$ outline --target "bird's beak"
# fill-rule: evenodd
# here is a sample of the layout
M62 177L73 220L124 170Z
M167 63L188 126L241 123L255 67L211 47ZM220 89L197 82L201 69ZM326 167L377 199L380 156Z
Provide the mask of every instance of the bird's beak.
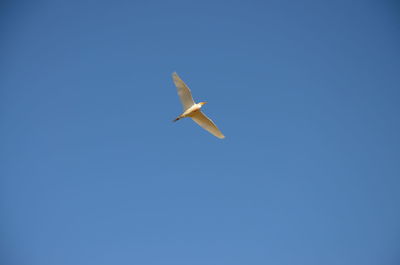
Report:
M208 103L207 102L201 102L203 106L204 105Z

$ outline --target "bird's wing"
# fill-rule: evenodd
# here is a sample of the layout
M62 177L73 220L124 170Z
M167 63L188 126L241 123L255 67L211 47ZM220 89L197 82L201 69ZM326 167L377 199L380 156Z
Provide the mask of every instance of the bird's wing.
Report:
M215 136L221 139L226 138L213 122L212 120L208 118L205 114L200 111L197 111L196 113L191 116L190 116L193 120L194 121L203 128Z
M177 91L180 98L181 102L183 106L184 111L186 110L195 104L195 103L192 97L191 92L187 85L182 81L175 71L173 74L173 80L177 88Z

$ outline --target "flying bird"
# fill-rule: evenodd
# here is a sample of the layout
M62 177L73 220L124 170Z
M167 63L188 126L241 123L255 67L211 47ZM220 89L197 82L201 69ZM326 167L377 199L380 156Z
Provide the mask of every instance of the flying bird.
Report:
M181 102L183 107L183 113L176 118L174 122L186 117L189 117L200 126L215 136L221 139L226 138L222 133L217 127L212 120L207 117L201 110L202 106L208 102L200 102L196 104L193 99L191 92L188 86L179 77L175 71L172 76Z

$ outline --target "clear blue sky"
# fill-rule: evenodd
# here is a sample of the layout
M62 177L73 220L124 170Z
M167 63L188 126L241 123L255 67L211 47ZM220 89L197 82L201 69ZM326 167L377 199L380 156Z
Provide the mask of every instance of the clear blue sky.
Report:
M400 33L400 5L394 1L174 1L3 1L0 13L0 229L0 263L10 265L132 265L294 265L376 265L395 265L400 263ZM182 110L170 75L175 70L191 88L196 101L209 101L204 110L217 124L226 136L224 140L217 139L189 120L171 122Z

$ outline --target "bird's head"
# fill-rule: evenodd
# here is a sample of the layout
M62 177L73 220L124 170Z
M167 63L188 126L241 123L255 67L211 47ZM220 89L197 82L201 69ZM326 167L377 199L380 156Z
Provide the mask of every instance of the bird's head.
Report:
M208 102L199 102L200 106L202 106L206 104Z

